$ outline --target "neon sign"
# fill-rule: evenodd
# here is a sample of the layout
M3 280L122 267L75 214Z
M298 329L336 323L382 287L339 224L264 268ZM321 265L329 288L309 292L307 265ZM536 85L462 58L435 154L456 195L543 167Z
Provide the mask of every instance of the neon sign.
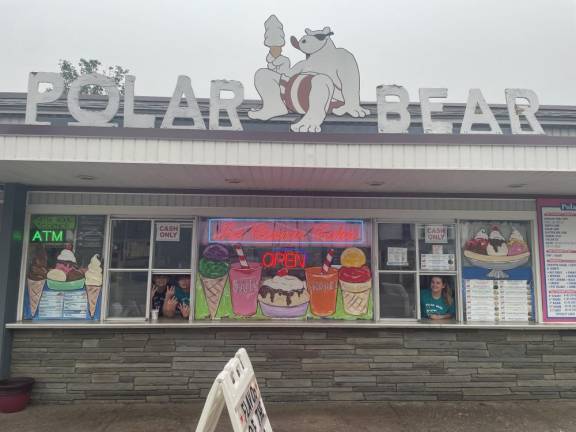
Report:
M364 243L364 222L360 220L308 220L286 219L209 219L208 242L251 244L344 244L348 245Z
M306 254L292 250L288 250L286 251L269 251L264 253L261 259L261 263L264 268L270 268L283 267L288 269L299 268L305 268L306 264Z
M32 230L30 238L31 238L31 242L38 243L60 243L65 242L64 236L65 230Z

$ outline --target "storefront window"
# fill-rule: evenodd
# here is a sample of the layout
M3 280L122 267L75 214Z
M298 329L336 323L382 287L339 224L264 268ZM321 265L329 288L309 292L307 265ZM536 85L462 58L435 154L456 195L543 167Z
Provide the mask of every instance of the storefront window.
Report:
M28 244L27 264L24 295L24 319L41 320L67 320L71 319L92 320L100 320L100 307L103 282L103 252L106 217L97 215L93 216L89 215L76 216L72 215L32 215L31 220Z
M156 222L156 239L154 249L154 258L153 269L190 269L191 265L192 224L187 224L167 222Z
M433 320L439 319L448 320L457 319L457 298L456 229L454 224L420 224L398 223L378 223L379 258L379 293L380 319L403 318Z
M200 226L200 245L195 292L195 319L202 319L368 319L372 318L372 292L370 224L362 220L235 219L203 219Z
M111 245L113 258L109 274L108 317L113 318L149 318L153 320L174 319L188 319L190 315L190 285L193 224L187 221L121 220L113 220Z
M534 308L532 258L532 244L530 232L530 222L524 221L469 221L461 223L463 300L466 321L485 321L494 322L517 321L529 321L534 319Z

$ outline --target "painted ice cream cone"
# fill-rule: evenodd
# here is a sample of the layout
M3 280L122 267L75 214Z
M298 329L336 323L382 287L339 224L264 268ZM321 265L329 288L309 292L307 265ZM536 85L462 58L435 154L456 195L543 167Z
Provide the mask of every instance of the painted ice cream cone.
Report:
M220 277L216 278L210 278L200 275L200 278L206 299L211 319L215 318L224 289L226 283L228 278L228 273Z
M89 309L90 317L94 319L96 308L102 287L103 279L102 265L98 255L96 254L91 259L85 274L85 281L87 297Z
M37 280L27 279L27 286L30 311L31 316L35 315L42 295L46 279Z
M220 302L228 277L229 263L227 262L229 258L228 248L220 244L212 244L206 247L200 260L198 270L202 286L205 296L211 320L215 318L217 313Z
M86 285L86 290L88 302L90 317L94 318L96 307L98 301L102 286L100 285Z
M30 309L30 313L32 317L36 314L40 300L42 295L48 272L47 254L44 247L38 247L34 254L27 278L27 282L28 300Z
M344 308L345 312L351 315L358 316L367 313L369 300L372 286L372 281L370 269L366 264L366 257L363 251L357 248L348 248L341 254L341 267L338 275L341 289Z
M339 274L340 283L345 313L356 316L365 314L368 310L368 306L372 283L370 270L366 265L360 268L344 267L340 269Z

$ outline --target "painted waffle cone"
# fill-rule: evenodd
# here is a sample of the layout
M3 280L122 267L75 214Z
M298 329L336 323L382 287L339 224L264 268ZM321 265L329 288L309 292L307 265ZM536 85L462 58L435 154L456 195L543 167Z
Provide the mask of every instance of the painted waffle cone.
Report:
M90 318L94 318L95 311L98 300L102 286L100 285L86 285L86 289L89 307Z
M29 303L31 316L35 315L42 295L44 286L46 281L45 279L37 280L27 279L27 286Z
M211 319L215 318L219 305L224 289L228 276L226 273L225 275L218 278L208 278L201 275L200 274L200 278L203 288L208 306Z
M371 280L361 283L351 283L340 280L340 284L342 292L344 309L346 313L356 316L365 314L368 309L368 305L372 284Z

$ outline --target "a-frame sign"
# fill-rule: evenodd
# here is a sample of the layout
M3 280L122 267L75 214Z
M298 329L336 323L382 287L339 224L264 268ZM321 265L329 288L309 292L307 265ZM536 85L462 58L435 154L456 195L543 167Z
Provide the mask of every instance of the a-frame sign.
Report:
M214 432L225 405L227 407L234 432L273 432L267 415L251 362L245 349L241 348L218 375L213 384L207 398L197 427L195 432Z

